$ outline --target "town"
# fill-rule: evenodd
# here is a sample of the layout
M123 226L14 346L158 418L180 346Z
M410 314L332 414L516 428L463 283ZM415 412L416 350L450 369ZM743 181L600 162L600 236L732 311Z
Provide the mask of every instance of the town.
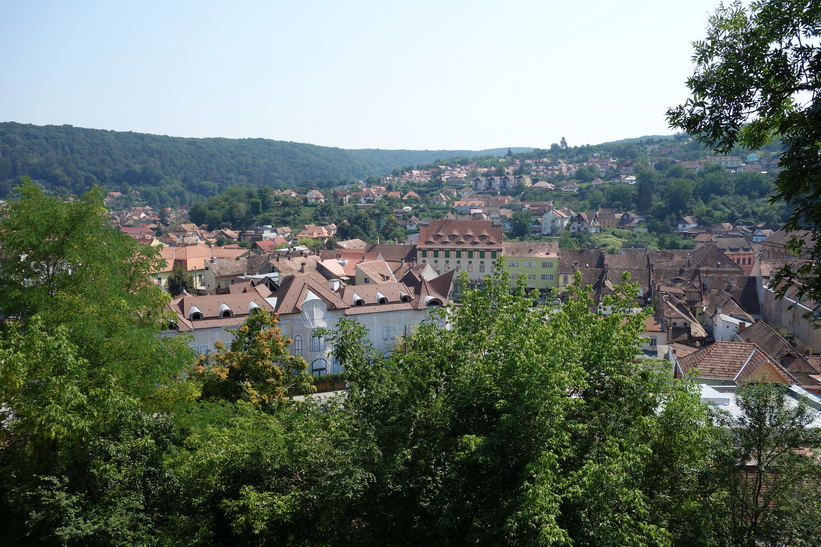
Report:
M503 267L514 285L519 281L541 301L563 297L577 276L592 289L596 307L615 286L627 280L638 285L636 308L647 314L644 354L669 361L676 375L685 374L697 361L704 386L738 385L753 376L797 386L816 393L821 385L821 333L808 316L814 304L791 297L777 298L772 276L785 261L807 260L788 250L792 234L765 224L737 225L727 222L703 227L693 215L677 217L673 235L680 248L648 248L647 243L622 243L619 248L598 248L588 237L608 233L649 234L647 213L608 207L579 212L556 204L563 196L531 202L510 195L549 196L636 185L635 162L596 158L578 164L508 158L508 169L440 165L396 173L357 190L307 191L303 196L292 190L274 191L272 199L311 209L329 202L362 213L380 205L388 214L374 239L372 226L367 238L340 239L340 224L350 225L352 219L338 219L339 224L210 229L188 221L188 208L162 214L148 206L139 206L117 212L116 221L122 231L143 244L160 246L165 268L154 273L154 281L176 295L171 306L178 318L173 331L191 334L191 348L200 353L213 352L218 341L225 342L255 307L276 312L292 353L306 359L314 376L342 373L331 348L317 331L334 328L340 318L354 318L368 328L370 342L385 356L426 318L428 309L459 301L460 289L481 287L485 278ZM712 169L728 176L777 169L777 158L764 163L758 155L675 162L672 148L660 149L657 161L680 170ZM436 178L439 190L420 195L422 188ZM586 169L593 178L581 184L574 175ZM585 248L562 248L574 241L586 242ZM403 237L379 242L379 233ZM418 218L433 209L441 218ZM107 200L113 205L121 197L112 192ZM550 179L567 178L564 184L545 182ZM749 364L751 355L757 355L755 370Z

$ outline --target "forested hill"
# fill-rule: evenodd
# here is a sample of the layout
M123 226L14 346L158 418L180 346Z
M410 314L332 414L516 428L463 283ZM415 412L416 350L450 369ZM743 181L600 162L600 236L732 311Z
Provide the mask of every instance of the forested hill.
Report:
M424 164L457 156L469 157L503 153L508 149L477 151L352 150L262 139L183 138L79 128L71 126L38 126L9 122L0 123L0 197L5 197L24 175L29 176L51 191L79 194L95 184L113 191L128 191L138 189L149 203L171 205L190 203L195 199L215 195L235 184L264 185L279 188L306 185L322 188L344 181L384 175L399 167Z

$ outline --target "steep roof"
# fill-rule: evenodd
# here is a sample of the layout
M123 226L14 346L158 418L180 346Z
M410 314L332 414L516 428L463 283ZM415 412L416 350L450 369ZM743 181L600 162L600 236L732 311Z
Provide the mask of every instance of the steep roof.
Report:
M779 376L781 381L792 384L797 383L794 377L788 372L774 359L768 355L754 343L726 341L728 342L717 342L697 352L679 358L678 361L684 373L696 368L699 372L698 378L732 381L739 385L753 378L763 366L770 364Z
M430 247L475 250L491 248L501 249L503 238L501 226L497 226L491 220L463 220L440 219L431 220L429 224L421 226L420 230L418 248Z

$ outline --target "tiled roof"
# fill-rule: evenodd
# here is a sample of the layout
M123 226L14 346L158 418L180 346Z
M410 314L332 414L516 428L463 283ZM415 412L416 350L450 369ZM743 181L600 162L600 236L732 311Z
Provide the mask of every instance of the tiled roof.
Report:
M423 248L440 248L445 247L455 249L501 249L503 239L501 226L497 226L491 220L461 220L440 219L431 220L430 224L421 227L420 231L418 247Z
M794 378L779 364L754 343L726 341L728 342L717 342L697 352L679 358L678 361L684 373L697 368L699 378L733 381L739 384L753 377L760 368L769 362L774 367L783 380L789 383L796 383Z
M553 241L547 242L503 242L503 253L507 258L526 257L558 258L559 248L557 242Z

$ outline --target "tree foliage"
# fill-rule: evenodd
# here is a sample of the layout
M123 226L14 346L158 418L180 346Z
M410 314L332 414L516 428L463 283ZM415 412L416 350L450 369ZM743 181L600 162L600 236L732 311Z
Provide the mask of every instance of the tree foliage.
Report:
M668 121L722 153L727 153L736 145L757 150L778 136L783 147L773 200L785 202L791 212L785 227L790 230L809 230L813 233L811 242L802 250L810 255L810 261L798 267L786 265L777 277L783 289L795 285L798 295L814 297L817 309L821 300L821 207L821 165L818 161L821 145L821 73L819 67L821 24L821 7L815 0L758 0L746 6L739 2L720 6L710 19L706 39L694 43L696 70L686 83L693 94L684 103L668 111ZM805 245L796 240L796 251Z
M249 316L243 325L235 331L233 340L227 350L219 343L216 353L200 355L194 370L194 377L203 382L203 398L231 401L246 400L261 410L284 404L289 395L310 392L310 381L307 371L308 366L304 358L291 355L287 349L292 341L282 336L277 319L272 313L256 308Z

